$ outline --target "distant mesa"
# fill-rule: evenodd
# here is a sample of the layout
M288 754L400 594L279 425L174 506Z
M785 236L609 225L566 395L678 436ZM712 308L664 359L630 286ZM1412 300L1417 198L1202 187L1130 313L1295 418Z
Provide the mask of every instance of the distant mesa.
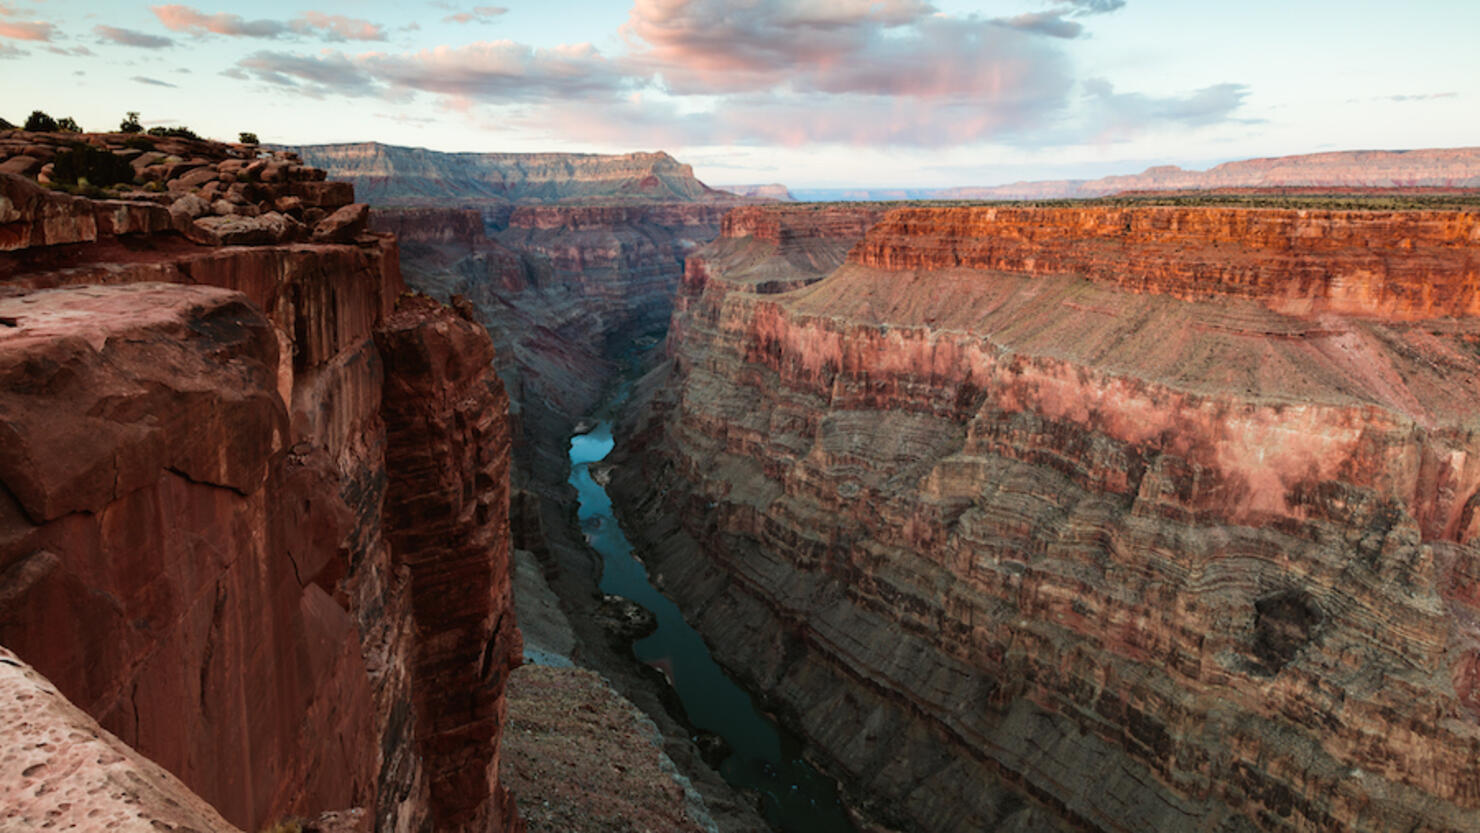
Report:
M692 167L661 151L619 154L442 152L370 142L292 147L308 164L325 169L333 179L351 182L362 199L373 205L422 205L446 202L532 204L596 202L604 203L717 202L736 200L735 194L713 190L695 178Z
M959 187L935 191L932 199L1003 200L1091 198L1131 191L1203 190L1237 188L1480 188L1480 147L1465 148L1381 151L1377 150L1347 151L1253 159L1224 163L1204 171L1188 171L1173 165L1151 167L1139 174L1110 176L1092 180L1068 180L1023 182L987 187Z
M726 185L714 186L719 190L728 192L740 196L762 198L785 202L793 202L797 199L785 185L778 183L768 184Z

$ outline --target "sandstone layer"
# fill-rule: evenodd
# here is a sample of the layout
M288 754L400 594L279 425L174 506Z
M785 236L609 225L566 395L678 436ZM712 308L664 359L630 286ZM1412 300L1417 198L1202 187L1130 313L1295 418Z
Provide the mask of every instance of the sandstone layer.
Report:
M1463 831L1480 824L1480 671L1476 503L1480 503L1480 320L1472 316L1480 221L1473 213L1328 213L1238 209L906 209L821 222L803 207L732 214L724 237L689 259L668 342L669 363L641 383L638 414L623 426L613 491L651 566L730 668L762 689L814 743L874 817L912 830Z
M283 817L357 808L377 830L517 830L512 803L497 785L497 743L505 672L519 657L507 582L508 428L486 334L463 318L426 301L394 309L403 289L394 240L365 232L366 214L349 189L283 153L250 160L250 149L193 142L167 147L159 187L125 183L105 200L56 193L22 177L0 173L0 345L0 642L29 662L106 729L180 778L232 823L253 831ZM262 219L266 202L281 208L283 236L201 235L203 192L229 177L250 177L240 211L210 215L229 222ZM11 132L2 137L29 153L77 152L70 138ZM84 136L94 150L136 160L128 136ZM453 705L438 686L469 683Z

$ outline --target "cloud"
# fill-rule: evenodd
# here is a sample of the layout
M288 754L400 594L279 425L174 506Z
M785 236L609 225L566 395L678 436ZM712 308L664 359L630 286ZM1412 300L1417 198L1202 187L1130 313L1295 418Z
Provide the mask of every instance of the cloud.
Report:
M1128 0L1063 0L1076 9L1076 13L1080 15L1102 14L1115 11L1125 6Z
M457 47L441 46L415 53L399 55L372 54L362 57L361 63L378 80L393 87L497 103L549 99L587 98L615 93L629 84L629 79L589 44L564 45L552 48L535 48L506 39Z
M413 53L396 54L372 53L351 57L327 50L317 56L260 50L238 62L237 67L264 81L319 97L332 93L352 96L387 95L416 91L446 96L464 107L468 101L507 103L547 99L584 98L613 94L629 81L588 43L544 49L505 40L457 47L442 46Z
M1121 139L1150 129L1169 125L1190 128L1204 127L1230 120L1250 91L1246 85L1231 83L1211 85L1182 96L1154 97L1136 93L1116 93L1110 83L1102 79L1088 79L1083 85L1091 113L1090 122L1101 140Z
M497 6L485 5L475 7L471 11L461 12L449 15L443 18L442 23L451 22L465 24L474 22L481 23L491 23L497 17L507 13L508 8Z
M813 73L830 68L847 72L847 64L859 62L872 46L881 45L886 31L926 21L934 8L918 0L842 0L826 4L804 0L759 0L741 9L724 0L637 0L621 32L638 50L636 58L664 74L669 87L679 92L750 90L770 86L799 73ZM816 80L802 80L802 86L816 86Z
M21 49L5 43L0 43L0 60L21 58L29 54L26 50Z
M1459 97L1457 92L1446 92L1442 93L1416 94L1403 94L1379 97L1374 100L1385 100L1395 102L1412 102L1430 100L1453 98Z
M223 35L268 38L274 38L288 31L287 25L279 21L265 20L248 21L238 15L225 13L208 15L183 5L159 5L150 8L165 27L174 31L197 33L211 33Z
M27 22L0 23L0 37L18 40L50 42L56 31L56 27L50 23L39 21Z
M131 80L148 85L172 88L177 88L176 84L171 83L156 79L143 76L133 76Z
M1194 129L1233 119L1249 90L1241 84L1216 84L1180 96L1158 97L1115 90L1106 80L1077 81L1063 45L1086 32L1083 15L1111 12L1124 4L1115 0L1060 3L1051 11L1003 19L944 15L922 0L753 0L742 6L726 0L636 0L621 31L628 50L609 57L587 43L538 48L506 39L408 52L257 51L222 75L264 82L313 97L336 95L394 100L426 95L487 125L514 126L581 141L647 146L854 144L884 146L946 147L990 141L1016 145L1059 145L1117 139L1152 128ZM496 122L482 109L497 106Z
M236 37L273 38L289 34L317 36L330 41L360 40L365 41L387 39L383 27L365 20L309 11L290 21L262 19L249 21L239 15L226 13L206 14L187 6L175 4L150 7L163 25L170 30L200 34L209 33Z
M1027 13L1008 18L1000 18L992 20L996 24L1048 36L1070 39L1079 37L1083 31L1083 25L1063 18L1058 11L1045 13Z
M322 33L326 40L343 40L378 41L387 39L383 27L365 20L346 17L342 15L326 15L320 12L308 11L288 25L296 31L305 34L310 34L316 31Z
M50 46L46 47L47 51L58 55L84 57L96 55L92 51L85 46L78 46L67 48L55 46Z
M318 56L313 56L271 51L257 51L239 61L237 66L259 80L279 86L291 88L310 96L320 98L330 94L357 97L373 94L376 90L371 77L342 53L326 50Z
M151 49L165 48L174 46L175 42L170 38L148 34L130 29L103 25L94 26L94 33L105 40L123 45Z

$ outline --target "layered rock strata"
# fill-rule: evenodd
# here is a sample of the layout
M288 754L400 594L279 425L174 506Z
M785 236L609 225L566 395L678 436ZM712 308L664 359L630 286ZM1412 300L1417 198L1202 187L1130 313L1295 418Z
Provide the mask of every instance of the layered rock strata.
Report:
M322 216L320 242L204 241L144 191L121 190L117 201L49 192L18 176L0 177L0 301L0 638L103 726L180 778L233 823L252 831L284 816L360 807L377 830L518 829L511 803L497 786L497 739L504 673L519 655L507 585L507 426L486 335L462 318L423 302L391 314L403 290L394 240L364 232L364 206ZM281 155L270 184L318 183L348 204L353 194ZM433 610L425 599L452 576L487 584ZM233 148L194 142L185 149L203 159L232 157ZM455 705L438 686L472 681ZM175 202L198 197L187 182Z
M1480 321L1471 315L1480 219L1472 214L1305 213L1232 209L893 210L861 236L788 234L807 213L766 208L690 259L670 333L668 367L643 381L641 414L623 427L613 491L650 564L730 667L773 697L778 709L813 740L874 816L911 830L1470 830L1480 821L1480 722L1476 528Z

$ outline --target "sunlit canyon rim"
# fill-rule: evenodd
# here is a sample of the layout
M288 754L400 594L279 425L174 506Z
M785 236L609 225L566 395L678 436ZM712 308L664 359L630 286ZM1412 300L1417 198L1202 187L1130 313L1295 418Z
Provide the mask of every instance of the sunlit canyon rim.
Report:
M1035 206L776 205L707 187L668 154L447 154L375 143L271 149L173 138L7 132L0 137L0 829L71 821L199 830L260 830L286 819L317 830L595 830L614 820L660 830L765 830L750 786L727 784L702 712L632 655L642 613L597 592L603 575L571 485L571 435L614 423L617 450L597 465L620 530L731 676L755 694L751 716L800 735L812 766L838 781L852 823L869 830L1464 831L1480 822L1480 572L1475 553L1480 350L1480 217L1473 208L1240 207L1131 201ZM37 184L78 161L125 174L123 190L69 194ZM1414 155L1453 190L1463 186L1469 150ZM1344 186L1394 185L1380 165Z

